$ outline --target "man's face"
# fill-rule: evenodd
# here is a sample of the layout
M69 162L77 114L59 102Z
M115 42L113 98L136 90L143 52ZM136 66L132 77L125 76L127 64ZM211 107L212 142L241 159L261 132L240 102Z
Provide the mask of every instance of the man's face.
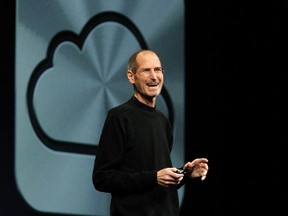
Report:
M163 86L164 78L163 71L160 60L159 60L158 56L154 53L149 51L144 51L146 52L139 53L137 57L138 68L136 72L135 73L131 72L129 80L135 87L136 95L145 100L149 99L150 100L154 98L160 94Z

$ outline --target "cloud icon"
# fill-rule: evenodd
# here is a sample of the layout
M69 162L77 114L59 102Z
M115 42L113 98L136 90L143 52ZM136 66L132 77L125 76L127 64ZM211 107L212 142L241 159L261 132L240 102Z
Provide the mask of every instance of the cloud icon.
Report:
M57 34L51 41L49 45L46 58L38 64L31 75L28 86L27 93L27 105L30 119L35 132L44 145L54 150L86 154L95 154L97 150L97 144L107 112L109 109L125 101L132 96L132 88L129 84L126 77L126 69L127 61L131 54L140 48L147 49L148 47L141 33L131 20L121 14L114 12L103 12L91 18L78 35L70 31L63 31ZM173 124L173 113L172 104L167 91L164 86L161 94L167 110L170 119Z

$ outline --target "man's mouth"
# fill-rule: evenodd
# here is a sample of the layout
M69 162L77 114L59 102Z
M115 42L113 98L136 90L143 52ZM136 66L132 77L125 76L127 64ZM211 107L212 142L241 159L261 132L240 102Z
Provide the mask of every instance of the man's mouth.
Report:
M150 87L154 87L158 86L158 83L148 83L147 85Z

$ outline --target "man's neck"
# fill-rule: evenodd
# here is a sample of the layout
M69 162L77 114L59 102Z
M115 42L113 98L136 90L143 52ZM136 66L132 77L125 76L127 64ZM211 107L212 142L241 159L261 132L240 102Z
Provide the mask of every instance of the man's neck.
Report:
M156 105L156 97L150 98L142 97L140 94L134 93L134 95L138 100L139 101L144 104L150 107L154 108Z

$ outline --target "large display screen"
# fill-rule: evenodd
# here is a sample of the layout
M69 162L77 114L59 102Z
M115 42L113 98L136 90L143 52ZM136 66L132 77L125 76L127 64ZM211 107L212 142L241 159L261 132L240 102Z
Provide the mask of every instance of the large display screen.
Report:
M153 49L158 54L165 69L165 82L163 90L157 100L157 106L170 120L173 126L175 139L172 154L173 164L178 167L184 165L184 106L184 1L166 0L127 0L123 1L107 0L92 1L88 0L16 0L16 15L15 90L15 174L18 190L28 204L37 211L52 214L98 215L109 215L110 194L102 193L95 190L92 183L92 172L95 155L97 158L97 146L104 121L109 109L126 101L132 96L133 90L126 76L126 68L128 59L132 53L142 48ZM180 203L184 194L184 186L179 191Z

